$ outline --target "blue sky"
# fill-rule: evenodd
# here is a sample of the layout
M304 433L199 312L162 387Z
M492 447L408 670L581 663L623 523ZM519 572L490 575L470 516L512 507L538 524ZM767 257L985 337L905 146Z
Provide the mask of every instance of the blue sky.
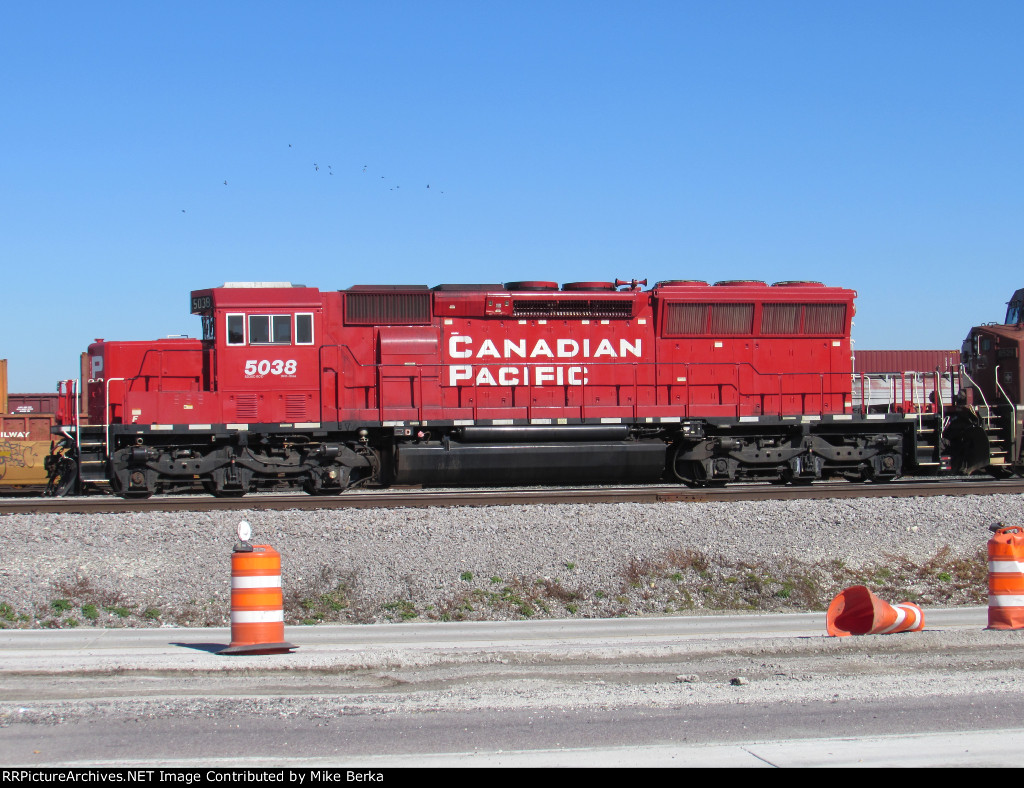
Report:
M858 349L958 348L970 325L1002 319L1009 295L1024 284L1024 2L756 0L386 2L248 2L51 2L7 4L0 30L3 112L0 123L0 244L4 313L0 355L9 359L10 391L50 391L58 379L77 376L77 357L94 338L139 339L199 331L199 320L188 314L188 292L234 280L292 281L330 290L357 284L642 279L813 279L859 291L854 336Z

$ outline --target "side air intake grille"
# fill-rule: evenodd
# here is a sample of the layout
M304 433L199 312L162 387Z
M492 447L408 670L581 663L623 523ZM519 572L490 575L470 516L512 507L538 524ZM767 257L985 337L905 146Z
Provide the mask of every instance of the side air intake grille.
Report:
M605 300L545 299L543 300L513 300L513 316L527 318L531 317L540 318L631 318L633 314L633 300Z
M258 395L254 394L237 394L235 401L235 420L242 422L256 422L258 419Z

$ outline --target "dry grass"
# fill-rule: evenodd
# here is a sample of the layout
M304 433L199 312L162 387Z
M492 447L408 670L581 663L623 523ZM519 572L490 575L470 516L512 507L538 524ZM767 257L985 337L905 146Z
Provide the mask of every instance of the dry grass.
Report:
M446 595L406 577L401 597L389 599L370 598L362 589L357 572L324 567L317 576L286 585L284 599L285 624L399 622L415 620L495 620L574 617L585 618L726 611L792 612L823 611L839 592L853 585L865 585L886 602L912 601L927 606L984 605L987 601L987 558L984 546L971 555L957 555L947 546L921 561L891 554L874 563L848 568L841 559L808 563L784 556L774 561L733 560L682 547L654 556L632 559L600 588L582 583L578 564L564 564L571 581L545 576L489 577L466 569ZM183 626L226 626L230 602L224 598L197 600L173 607L148 605L85 577L70 577L52 584L52 597L32 609L23 609L13 600L0 600L0 628L99 626L152 626L163 622Z

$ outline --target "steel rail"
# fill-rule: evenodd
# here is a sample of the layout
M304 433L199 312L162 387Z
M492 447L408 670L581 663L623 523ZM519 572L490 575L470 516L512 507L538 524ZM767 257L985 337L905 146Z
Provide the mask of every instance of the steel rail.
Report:
M0 498L0 515L58 513L64 514L117 513L145 511L296 510L375 508L473 507L542 504L561 504L753 501L846 498L959 496L1024 493L1024 479L996 480L984 479L914 479L884 483L854 484L846 482L825 482L803 486L784 486L767 484L701 488L689 488L677 485L645 485L606 487L549 487L470 489L439 488L435 489L396 488L347 492L337 496L311 496L304 494L254 494L239 498L220 498L187 495L157 496L142 500L126 500L110 496L55 498Z

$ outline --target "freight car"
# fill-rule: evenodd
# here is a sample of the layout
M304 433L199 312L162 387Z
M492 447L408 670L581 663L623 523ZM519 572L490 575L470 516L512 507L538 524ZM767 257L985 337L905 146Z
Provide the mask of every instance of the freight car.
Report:
M9 394L7 390L7 359L0 359L0 492L24 491L43 488L48 482L46 462L51 446L51 431L56 422L51 408L50 412L25 411L26 400L37 395ZM31 399L31 405L42 404ZM6 413L9 406L14 415ZM48 395L39 395L44 398Z
M854 406L850 334L855 292L814 282L703 281L629 281L564 283L529 281L479 285L359 286L333 292L289 283L245 282L191 292L190 310L202 320L202 337L135 341L97 341L88 348L87 406L79 413L77 382L60 384L60 439L51 462L53 492L106 488L128 498L201 486L218 497L277 485L300 485L310 494L334 494L355 486L673 479L691 486L740 480L804 483L832 475L854 480L890 479L909 471L938 470L943 460L940 430L954 416L941 401L917 412L870 413Z
M905 412L933 412L941 403L947 406L951 404L955 383L960 365L960 350L856 350L853 355L854 376L853 405L855 410L862 408L874 413L898 410Z

